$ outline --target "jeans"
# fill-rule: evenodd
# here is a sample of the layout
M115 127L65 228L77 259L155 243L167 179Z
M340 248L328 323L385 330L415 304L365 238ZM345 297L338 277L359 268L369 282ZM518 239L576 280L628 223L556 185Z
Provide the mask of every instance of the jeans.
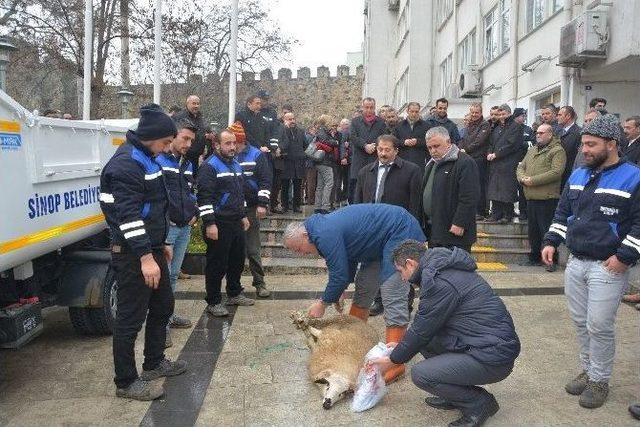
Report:
M169 284L169 270L162 250L153 250L153 257L160 268L161 276L157 290L146 286L141 270L140 258L136 255L131 253L112 253L112 264L118 284L117 293L117 311L113 333L113 353L115 373L114 382L118 388L126 388L138 378L135 357L135 343L138 333L146 319L143 370L154 370L164 358L166 328L174 309L174 297Z
M333 181L333 169L331 166L321 165L316 165L317 173L317 183L315 197L315 209L329 211L330 209L330 200L334 182Z
M175 292L176 290L177 281L190 239L191 231L191 226L187 225L182 227L171 225L166 238L165 241L173 246L173 257L169 267L169 278L172 291Z
M229 222L217 220L218 236L217 240L206 239L206 230L203 226L203 234L207 246L206 253L205 279L206 289L206 302L210 305L216 305L222 302L221 289L222 280L226 275L226 292L228 299L238 296L243 290L240 282L241 274L244 268L245 256L245 233L240 220Z
M257 218L256 213L257 206L247 207L247 216L251 225L246 232L246 255L249 261L249 265L253 280L252 286L257 287L265 287L264 276L264 272L261 261L261 247L260 222Z
M583 259L579 259L571 255L568 260L565 272L565 293L570 315L576 327L580 353L580 359L583 370L587 372L590 380L598 382L609 380L612 373L615 350L615 324L616 314L622 297L628 286L629 270L622 274L609 272L604 266L602 261Z
M480 362L468 354L447 352L439 344L435 337L421 352L425 360L417 363L411 369L412 382L419 388L449 401L462 411L464 415L476 413L485 405L490 402L493 396L479 385L496 383L506 378L511 372L513 368L513 362L502 365L489 365Z
M380 284L380 262L374 260L373 262L361 263L355 277L355 289L353 297L353 304L363 308L369 308L379 289L381 296L384 308L383 316L387 327L396 326L408 326L410 314L408 308L409 284L403 281L397 272L387 279L384 283Z

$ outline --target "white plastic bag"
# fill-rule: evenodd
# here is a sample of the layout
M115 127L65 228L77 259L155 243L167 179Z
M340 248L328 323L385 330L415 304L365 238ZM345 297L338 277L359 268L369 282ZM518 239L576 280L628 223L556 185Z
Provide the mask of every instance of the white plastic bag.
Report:
M362 412L373 407L383 398L387 391L386 385L383 376L378 367L367 363L369 360L387 356L391 353L392 348L387 348L386 344L380 342L370 350L365 356L365 363L358 376L356 390L353 398L351 407L353 412Z

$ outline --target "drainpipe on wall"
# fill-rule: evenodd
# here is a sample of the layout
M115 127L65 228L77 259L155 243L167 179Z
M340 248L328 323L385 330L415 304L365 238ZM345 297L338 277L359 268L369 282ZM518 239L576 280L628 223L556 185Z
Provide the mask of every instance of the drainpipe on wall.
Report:
M518 39L519 29L519 2L516 0L512 0L511 3L512 16L513 18L510 33L510 37L512 53L511 57L512 59L512 89L513 103L514 107L517 107L518 95L518 80L519 66L518 47L519 43Z
M458 51L457 49L459 41L458 28L458 1L454 1L453 4L453 17L452 17L454 25L454 42L452 54L452 87L456 87L458 83L458 76L460 71L463 71L458 69Z
M561 106L572 105L573 95L573 82L572 69L568 67L561 67ZM564 25L568 24L573 18L573 0L564 0L563 5Z

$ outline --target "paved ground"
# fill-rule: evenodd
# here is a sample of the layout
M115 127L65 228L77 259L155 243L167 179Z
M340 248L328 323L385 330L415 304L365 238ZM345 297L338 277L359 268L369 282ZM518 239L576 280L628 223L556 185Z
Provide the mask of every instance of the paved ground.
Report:
M46 309L45 332L21 351L0 351L0 425L23 426L34 425L105 425L114 426L155 425L259 426L266 425L361 425L374 426L445 425L457 417L456 411L437 411L422 404L424 395L406 377L392 385L387 396L376 408L361 414L352 414L348 402L342 402L329 411L322 410L320 393L306 377L307 349L301 336L288 321L288 312L307 306L323 284L324 277L291 276L270 278L276 291L274 299L258 302L254 307L238 309L231 318L223 321L209 319L203 312L205 305L201 298L203 279L197 278L181 282L177 313L191 318L198 325L192 330L173 331L174 346L167 352L169 357L181 357L190 361L190 374L166 381L167 396L151 404L115 399L112 380L111 343L108 337L95 338L79 337L73 332L65 309ZM489 387L501 405L501 411L486 424L492 426L569 425L617 426L638 424L627 415L626 405L640 398L638 312L624 304L618 314L616 363L609 402L597 411L579 408L577 398L564 393L563 383L577 373L575 336L561 293L562 275L528 270L515 273L483 273L502 296L514 319L524 347L511 377L501 383ZM382 319L376 318L371 321L383 333Z

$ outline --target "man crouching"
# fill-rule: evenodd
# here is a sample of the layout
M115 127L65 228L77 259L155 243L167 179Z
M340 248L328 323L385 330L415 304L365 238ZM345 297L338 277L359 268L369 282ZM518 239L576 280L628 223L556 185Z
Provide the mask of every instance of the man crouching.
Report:
M373 361L383 372L397 364L407 363L419 352L426 358L412 367L411 374L412 380L416 386L434 395L425 399L427 405L440 409L459 409L463 415L449 426L480 426L500 409L495 397L479 385L500 382L508 376L520 351L520 343L511 317L504 304L484 279L475 272L477 266L471 256L463 250L442 248L426 249L423 243L412 240L404 240L393 252L393 261L403 280L421 284L419 308L411 325L402 340L398 344L390 343L394 348L390 355Z

